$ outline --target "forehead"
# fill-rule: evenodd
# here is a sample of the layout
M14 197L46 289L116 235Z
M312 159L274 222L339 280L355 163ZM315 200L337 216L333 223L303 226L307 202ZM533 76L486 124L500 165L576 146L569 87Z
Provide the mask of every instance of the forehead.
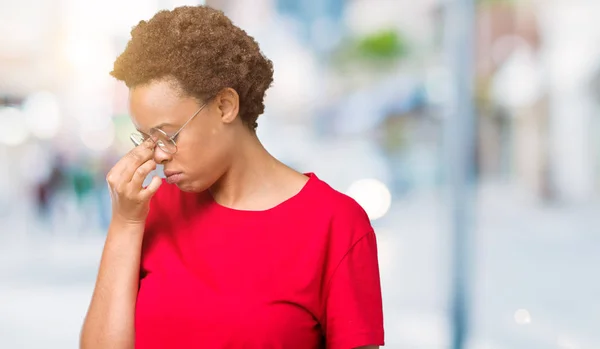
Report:
M182 97L176 87L171 83L164 81L157 81L147 84L134 87L129 90L129 104L132 121L137 129L142 130L147 130L150 128L162 123L168 123L177 124L179 120L194 104L192 99Z

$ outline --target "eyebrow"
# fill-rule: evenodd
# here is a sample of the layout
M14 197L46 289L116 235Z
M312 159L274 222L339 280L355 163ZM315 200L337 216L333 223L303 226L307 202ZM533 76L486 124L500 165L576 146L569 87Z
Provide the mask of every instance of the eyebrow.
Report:
M168 123L162 123L160 124L155 126L150 129L153 129L155 128L158 129L169 126L170 127L175 127L175 125Z
M151 128L150 129L150 130L155 129L160 129L164 127L175 127L177 126L169 123L162 123L160 124L155 126ZM136 128L138 132L139 132L145 135L149 135L147 133Z

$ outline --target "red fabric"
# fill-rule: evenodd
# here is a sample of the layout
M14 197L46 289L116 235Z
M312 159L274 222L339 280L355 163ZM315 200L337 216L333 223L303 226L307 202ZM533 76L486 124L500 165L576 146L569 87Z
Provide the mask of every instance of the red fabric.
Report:
M243 211L226 208L214 202L208 193L196 194L182 192L175 186L164 183L152 201L142 253L141 278L136 308L136 349L190 348L307 349L319 348L348 349L366 345L384 345L382 304L375 234L364 211L354 200L334 190L311 173L310 179L300 193L272 209L264 211Z

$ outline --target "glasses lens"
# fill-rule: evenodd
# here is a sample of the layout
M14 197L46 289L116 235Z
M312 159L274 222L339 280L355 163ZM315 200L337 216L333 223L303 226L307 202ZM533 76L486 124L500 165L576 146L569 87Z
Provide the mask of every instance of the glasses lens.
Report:
M131 141L132 141L135 146L138 146L143 143L145 139L144 138L140 133L132 133L130 136Z
M174 154L177 150L177 148L173 140L163 131L159 129L153 129L150 134L151 138L155 141L156 145L163 151L170 154Z

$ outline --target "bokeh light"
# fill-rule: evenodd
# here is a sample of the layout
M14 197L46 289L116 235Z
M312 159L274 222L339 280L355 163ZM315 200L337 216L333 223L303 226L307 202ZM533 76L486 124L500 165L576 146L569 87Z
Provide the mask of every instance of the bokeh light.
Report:
M20 109L13 107L0 107L0 129L0 143L11 146L16 146L25 142L29 136L30 133L25 122L22 111Z
M390 192L386 185L377 179L362 179L353 183L346 192L346 194L353 198L361 205L368 215L371 220L375 220L384 216L390 208L392 200L392 197Z
M23 107L23 112L27 126L32 134L33 135L41 139L50 139L56 136L61 126L61 113L59 103L55 95L46 91L31 94L25 101Z
M531 323L532 319L530 314L528 310L524 309L519 309L514 313L515 322L520 325L526 325Z
M114 124L111 121L99 127L83 127L81 133L81 140L86 147L94 151L102 151L108 149L112 145L115 140L116 136Z

